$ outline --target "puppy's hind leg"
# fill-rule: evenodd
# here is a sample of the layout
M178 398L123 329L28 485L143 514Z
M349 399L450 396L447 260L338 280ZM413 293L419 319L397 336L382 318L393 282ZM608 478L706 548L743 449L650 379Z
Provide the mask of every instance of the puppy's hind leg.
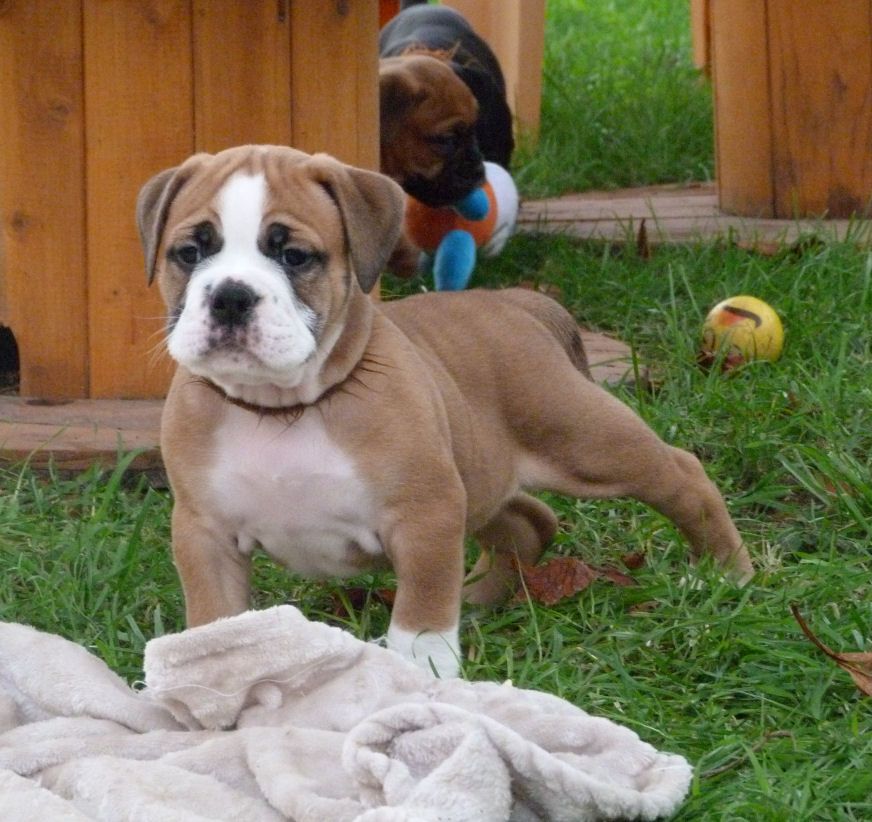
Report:
M519 493L508 501L492 520L475 534L481 548L481 555L467 578L464 589L464 599L471 604L482 605L495 605L507 599L517 588L519 580L517 561L529 565L535 564L556 533L558 526L557 519L552 510L543 502L525 493Z
M564 381L563 401L559 403L562 413L550 418L548 462L542 473L546 481L538 486L581 498L596 499L627 496L643 501L673 521L689 542L694 558L710 553L727 574L740 583L746 583L754 574L752 562L719 492L706 474L697 458L690 453L666 444L629 408L598 386L579 379L571 391Z
M711 554L728 576L740 584L746 584L754 575L754 568L750 557L727 510L721 494L706 474L698 458L687 451L664 445L670 456L670 470L675 478L671 488L666 484L654 483L638 497L674 521L690 544L695 560L705 553Z

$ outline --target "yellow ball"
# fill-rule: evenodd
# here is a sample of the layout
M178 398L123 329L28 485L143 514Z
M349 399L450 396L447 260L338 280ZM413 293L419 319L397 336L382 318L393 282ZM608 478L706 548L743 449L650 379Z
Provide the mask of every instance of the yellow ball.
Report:
M760 359L774 361L781 355L783 343L783 326L777 314L766 302L751 296L741 295L721 301L708 313L703 326L703 336L702 361L708 364L712 363L720 351L724 350L723 366L727 370L749 361Z

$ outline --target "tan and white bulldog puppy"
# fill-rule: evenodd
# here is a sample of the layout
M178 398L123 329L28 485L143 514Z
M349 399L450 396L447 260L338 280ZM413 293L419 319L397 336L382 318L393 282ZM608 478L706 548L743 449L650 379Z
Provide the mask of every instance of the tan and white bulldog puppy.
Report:
M473 533L484 549L465 591L468 600L492 603L512 590L517 581L513 557L533 564L557 529L554 514L526 490L546 489L583 498L631 496L644 501L676 522L696 555L708 552L742 581L752 576L752 564L721 498L694 456L663 443L632 411L589 380L576 324L558 304L538 293L520 290L428 294L377 305L367 296L399 234L404 199L398 186L382 175L348 167L324 155L310 156L289 148L246 146L213 155L200 154L150 180L139 195L138 216L149 278L157 277L168 308L168 351L179 364L162 417L162 450L175 498L172 521L174 557L184 589L189 627L238 613L249 607L250 561L256 547L297 573L314 576L351 575L375 566L392 565L398 582L387 642L391 648L446 677L459 671L458 623L464 587L464 536Z

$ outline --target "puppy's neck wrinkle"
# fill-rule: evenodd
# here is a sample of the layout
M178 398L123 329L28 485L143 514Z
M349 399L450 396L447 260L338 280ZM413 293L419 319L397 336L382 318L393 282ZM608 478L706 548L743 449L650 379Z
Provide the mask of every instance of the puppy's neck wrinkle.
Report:
M198 382L212 390L228 403L262 417L269 416L284 418L289 425L297 421L302 415L306 408L305 404L300 403L295 405L285 406L270 406L258 405L230 395L222 388L210 380L204 377L195 377L194 381Z
M295 388L283 388L276 386L257 386L248 395L236 396L206 377L201 377L202 382L231 404L262 416L276 416L286 418L289 423L296 421L308 407L316 405L340 390L354 393L354 386L366 385L363 375L375 369L366 352L372 334L374 309L370 297L356 290L334 330L335 340L327 342L322 355L313 357L311 372ZM275 394L276 402L261 402L256 398L269 396ZM323 336L329 341L332 331L329 327Z

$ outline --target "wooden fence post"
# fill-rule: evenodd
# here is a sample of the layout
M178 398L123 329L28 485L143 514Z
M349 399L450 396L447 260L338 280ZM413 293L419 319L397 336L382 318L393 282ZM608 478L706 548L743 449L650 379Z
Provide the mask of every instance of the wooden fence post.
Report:
M792 0L710 0L716 135L717 172L721 209L742 215L785 218L826 216L833 218L868 215L872 194L872 0L820 0L811 3Z

